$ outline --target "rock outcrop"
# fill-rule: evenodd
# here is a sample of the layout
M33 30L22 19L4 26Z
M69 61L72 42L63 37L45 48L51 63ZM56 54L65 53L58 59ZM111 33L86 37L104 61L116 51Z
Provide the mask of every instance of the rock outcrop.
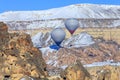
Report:
M4 23L0 22L0 80L10 79L13 80L18 80L23 77L26 76L28 76L34 79L34 78L38 79L43 78L47 76L46 65L46 64L43 58L42 57L42 53L37 48L33 47L33 44L32 44L30 36L26 34L8 33L8 28Z
M65 80L91 80L90 74L88 72L78 60L77 59L76 63L66 68L64 72L61 73L61 77Z

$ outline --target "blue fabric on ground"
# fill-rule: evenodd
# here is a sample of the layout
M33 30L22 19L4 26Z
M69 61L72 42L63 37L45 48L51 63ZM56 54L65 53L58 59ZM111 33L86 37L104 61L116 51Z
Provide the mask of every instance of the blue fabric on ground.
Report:
M61 47L57 45L51 45L50 48L52 49L59 50Z

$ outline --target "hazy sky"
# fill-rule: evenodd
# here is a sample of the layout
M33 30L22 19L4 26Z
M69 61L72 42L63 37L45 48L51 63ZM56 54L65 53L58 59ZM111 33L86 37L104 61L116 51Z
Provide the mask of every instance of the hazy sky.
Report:
M89 3L96 4L109 4L116 5L120 5L120 0L0 0L0 14L1 12L10 11L19 11L23 10L21 11L30 10L43 10L53 8L65 6L73 4Z

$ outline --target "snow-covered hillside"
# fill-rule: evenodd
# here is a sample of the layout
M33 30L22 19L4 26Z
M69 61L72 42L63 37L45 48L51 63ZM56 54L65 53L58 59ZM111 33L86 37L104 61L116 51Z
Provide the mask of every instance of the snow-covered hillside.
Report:
M40 32L35 35L36 36L31 37L32 41L34 46L39 48L44 47L50 46L50 45L54 43L52 39L51 38L50 33L42 34L44 33Z
M120 6L118 5L104 5L86 4L74 4L76 5L65 6L67 7L55 8L47 10L35 11L13 11L5 12L0 14L0 21L2 21L6 23L9 27L9 30L17 30L36 29L40 29L42 27L53 27L51 28L60 27L65 27L64 24L64 20L67 18L75 18L79 19L80 27L120 27Z
M120 6L118 5L103 5L87 4L74 4L76 5L72 5L59 8L55 8L47 10L35 11L13 11L5 12L0 14L0 21L22 21L39 20L51 19L62 18L72 18L70 17L77 18L120 18Z

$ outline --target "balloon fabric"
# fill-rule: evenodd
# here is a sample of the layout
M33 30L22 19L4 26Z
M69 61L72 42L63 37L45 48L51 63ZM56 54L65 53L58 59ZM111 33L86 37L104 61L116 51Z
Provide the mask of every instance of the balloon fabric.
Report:
M75 31L79 26L79 21L77 19L73 18L70 18L66 19L65 23L64 21L65 26L70 33L73 34Z
M61 42L65 39L66 34L64 30L60 28L58 28L54 29L51 33L51 37L58 46L60 46Z

